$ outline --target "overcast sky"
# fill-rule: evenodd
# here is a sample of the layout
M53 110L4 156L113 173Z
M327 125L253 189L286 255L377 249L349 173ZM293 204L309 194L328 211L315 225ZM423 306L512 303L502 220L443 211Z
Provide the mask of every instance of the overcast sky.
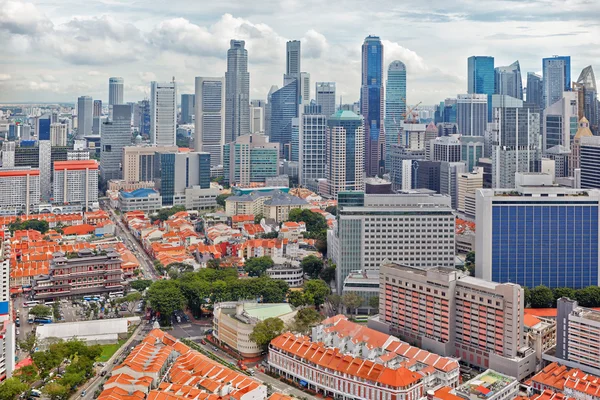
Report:
M226 68L225 58L230 39L244 39L249 53L251 98L264 99L272 85L281 86L285 67L285 41L292 39L302 40L302 70L311 73L312 97L315 81L335 81L345 104L358 100L361 68L360 49L365 36L371 34L380 36L384 42L385 67L396 58L407 65L409 103L432 104L466 91L467 58L472 55L490 55L495 57L496 66L508 65L519 59L524 79L529 71L541 73L541 58L553 55L570 55L572 59L572 79L576 80L581 70L589 64L600 69L600 0L293 0L144 0L0 0L0 102L21 101L76 101L77 96L86 95L107 101L109 76L122 76L125 80L125 101L136 101L148 96L150 80L169 81L173 75L179 83L179 93L193 93L194 76L223 76Z

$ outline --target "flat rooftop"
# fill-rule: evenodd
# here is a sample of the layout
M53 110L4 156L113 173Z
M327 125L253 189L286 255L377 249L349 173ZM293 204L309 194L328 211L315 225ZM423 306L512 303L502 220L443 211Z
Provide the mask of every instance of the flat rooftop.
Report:
M244 311L250 316L262 320L269 318L272 318L287 314L293 311L292 307L287 303L264 304L258 303L252 304L244 304Z
M597 322L600 322L600 312L598 311L593 310L589 309L584 309L580 315L582 318Z
M515 382L516 378L504 375L492 370L486 370L486 371L458 387L456 391L461 397L465 397L471 400L475 400L491 398L495 396L511 384Z

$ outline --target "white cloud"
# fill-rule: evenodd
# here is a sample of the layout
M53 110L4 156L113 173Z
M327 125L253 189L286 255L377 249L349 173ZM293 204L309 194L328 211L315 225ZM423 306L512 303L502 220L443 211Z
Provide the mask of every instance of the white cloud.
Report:
M11 75L7 74L2 74L4 73L0 74L0 81L7 81L11 79Z
M144 82L150 82L156 80L156 75L152 72L140 72L138 75L140 80Z
M87 74L89 76L98 76L102 75L102 73L98 71L94 70L90 70L92 71L88 71Z
M329 47L326 37L322 34L312 29L306 32L306 33L301 41L302 43L302 56L310 58L318 58L322 56L326 52Z

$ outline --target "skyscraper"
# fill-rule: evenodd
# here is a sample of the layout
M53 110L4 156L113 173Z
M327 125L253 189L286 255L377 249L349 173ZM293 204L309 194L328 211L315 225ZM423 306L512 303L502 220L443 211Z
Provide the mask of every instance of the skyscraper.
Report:
M248 54L243 40L230 40L230 48L227 53L227 71L225 77L225 83L226 87L225 94L226 101L225 106L225 143L229 143L235 141L237 137L249 134L250 129L249 110L249 86L248 59Z
M316 104L321 106L321 111L324 116L329 117L335 113L336 109L336 86L335 82L316 82Z
M195 136L194 143L196 152L208 152L211 156L211 167L217 166L222 164L222 147L225 143L225 83L223 77L210 78L206 77L196 77L195 84L195 105L196 109L195 114Z
M210 154L203 152L173 153L169 152L160 152L154 160L156 167L160 172L160 178L155 178L157 186L160 190L163 202L163 206L181 204L180 199L185 196L186 189L197 186L201 189L210 189Z
M300 88L301 104L306 105L310 104L311 99L310 92L310 73L306 72L301 72L300 75Z
M102 116L102 100L94 100L93 103L93 117L98 117Z
M131 144L132 139L131 130L131 107L128 105L112 105L112 119L104 123L102 128L101 141L100 173L105 180L116 179L122 179L123 148Z
M327 168L326 173L329 189L329 195L336 197L339 192L356 190L360 191L364 190L364 166L365 162L364 157L364 125L363 118L350 111L339 110L334 115L330 117L327 123L326 137L327 155Z
M383 78L383 46L379 37L375 36L368 36L364 41L362 47L362 76L360 106L364 122L365 154L364 159L366 176L375 176L384 171L385 151L384 145L385 141L383 118L384 99Z
M286 75L299 79L301 71L301 42L297 40L293 40L286 43Z
M399 137L400 133L400 121L405 120L406 108L406 69L405 64L397 60L391 63L388 68L388 72L386 84L385 109L385 114L386 160L385 166L388 171L390 170L390 146L393 144L398 144L400 141Z
M93 101L91 97L87 96L82 96L78 98L78 108L77 112L78 124L76 139L83 139L83 137L92 133L93 113Z
M467 136L483 136L487 125L488 117L488 96L484 94L463 94L457 96L456 119L460 135L461 134Z
M542 111L544 103L543 96L543 84L542 77L534 73L530 72L527 75L527 88L526 92L527 94L526 99L527 103L533 104L537 106Z
M191 124L193 121L193 117L195 113L195 94L181 94L181 124Z
M150 115L151 129L150 135L152 144L159 145L176 145L176 129L177 107L176 84L174 81L166 83L152 82L151 87Z
M265 130L265 105L266 105L264 100L252 100L250 106L250 133L260 133L264 134Z
M286 159L290 160L290 154L286 154L287 150L291 142L292 128L292 119L298 117L299 108L298 103L298 80L292 79L288 84L271 94L269 105L270 105L270 127L269 131L270 135L270 141L279 143L280 150Z
M597 94L596 79L591 65L583 69L576 83L583 88L583 99L580 99L581 104L579 104L580 109L583 109L583 115L578 116L581 118L586 117L589 122L591 131L597 136L599 133L599 108Z
M543 79L543 86L544 108L548 107L558 101L562 96L564 91L571 91L571 73L570 56L553 56L553 57L542 59Z
M264 182L265 179L274 177L278 175L279 143L270 143L266 136L259 134L240 136L234 142L228 143L223 146L223 163L224 183L229 184L236 184L247 185L253 182Z
M517 61L508 66L498 67L495 68L495 94L507 95L513 97L523 100L523 91L522 80L519 62Z
M467 92L470 94L484 94L488 95L488 122L491 122L492 113L491 110L491 95L494 94L495 84L494 58L489 56L472 56L468 58L468 88Z
M123 78L119 77L110 77L109 80L109 106L121 104L124 104L124 99L123 101L124 93L124 82Z
M327 161L326 152L326 138L327 116L322 113L322 107L318 105L314 106L305 106L304 111L300 119L299 150L299 181L301 185L314 191L318 190L317 180L326 178L325 167Z
M570 149L570 145L578 129L578 101L576 92L563 92L563 96L557 101L544 109L543 115L542 148L543 152L555 146L560 145L568 152Z

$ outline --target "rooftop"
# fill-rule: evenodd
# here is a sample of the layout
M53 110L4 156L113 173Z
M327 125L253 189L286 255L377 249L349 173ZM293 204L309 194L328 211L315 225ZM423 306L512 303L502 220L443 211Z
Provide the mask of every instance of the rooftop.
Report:
M271 304L263 303L244 303L244 312L251 317L261 320L277 317L290 313L294 310L292 308L289 303L275 303Z
M156 190L147 188L141 188L130 192L124 191L120 191L120 195L125 198L141 198L148 197L152 195L158 195L158 193Z
M499 393L513 383L516 382L516 378L504 375L489 369L455 389L461 396L472 400L489 398Z

